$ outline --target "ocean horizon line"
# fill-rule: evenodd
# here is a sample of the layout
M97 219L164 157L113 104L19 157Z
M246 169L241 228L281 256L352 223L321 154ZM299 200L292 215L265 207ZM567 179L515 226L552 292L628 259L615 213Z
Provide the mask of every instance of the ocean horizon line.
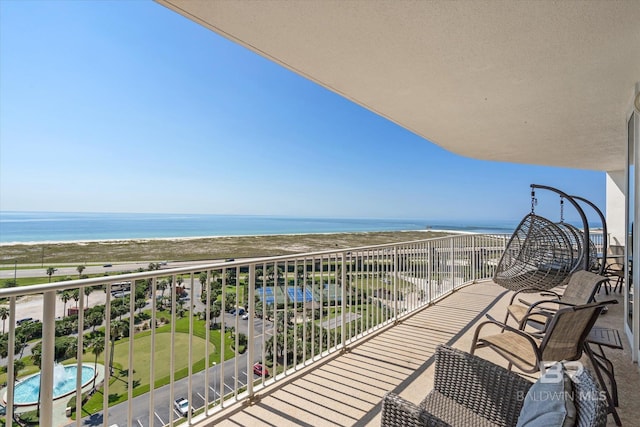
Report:
M198 239L224 237L321 234L398 231L447 231L459 233L512 233L519 221L513 220L452 220L409 218L353 218L303 217L272 215L181 214L153 213L98 213L23 211L0 211L0 245L25 244L45 244L81 242L174 239Z

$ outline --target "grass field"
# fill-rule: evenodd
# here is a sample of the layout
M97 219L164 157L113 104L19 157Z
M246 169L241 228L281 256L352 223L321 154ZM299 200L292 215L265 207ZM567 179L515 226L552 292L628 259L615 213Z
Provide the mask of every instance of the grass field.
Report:
M154 357L155 388L170 383L171 351L171 325L166 325L156 329L156 339L154 352L151 347L151 331L142 332L135 335L134 348L133 374L134 396L148 392L150 388L150 367L151 357ZM129 339L125 338L116 343L114 355L114 374L110 382L109 401L113 404L126 400L128 392L129 359ZM189 364L188 352L189 344L189 316L176 320L175 333L174 379L178 380L187 376ZM193 323L192 352L191 362L193 373L205 369L205 340L206 334L204 321L194 319ZM210 335L209 351L210 355L207 367L214 361L218 363L222 360L219 348L220 338L220 330L211 330ZM84 415L90 414L102 409L102 392L98 392L84 405L83 410ZM235 356L231 346L231 340L227 334L225 338L225 360L229 360ZM93 355L87 355L87 361L94 361ZM99 355L98 361L104 360L104 355Z
M163 379L170 376L171 356L171 333L167 332L157 333L155 339L155 347L152 352L150 333L143 336L139 333L134 342L134 360L133 373L134 387L138 386L149 385L151 360L153 358L155 379ZM128 376L130 375L128 362L129 354L129 341L126 340L115 345L114 365L119 367L114 373L115 380L110 388L110 393L127 395ZM175 345L176 353L173 360L175 372L189 367L188 349L189 345L189 335L178 332L175 336ZM205 358L205 339L195 336L191 338L192 344L192 365ZM210 342L209 352L214 353L216 346Z

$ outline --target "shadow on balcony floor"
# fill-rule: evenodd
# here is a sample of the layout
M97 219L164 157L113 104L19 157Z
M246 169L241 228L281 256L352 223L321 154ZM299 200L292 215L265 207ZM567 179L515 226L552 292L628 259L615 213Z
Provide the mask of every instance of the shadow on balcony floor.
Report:
M509 292L491 282L482 282L461 289L452 295L353 347L347 352L318 365L307 368L295 374L276 388L263 392L258 403L218 415L199 425L236 426L380 426L380 400L387 391L392 391L417 404L432 388L434 349L443 342L468 352L476 323L483 320L485 314L489 313L502 320ZM637 365L632 363L628 352L629 344L623 336L624 350L606 350L606 354L615 363L620 397L619 413L624 425L637 425L640 414L636 399L640 384L640 372ZM622 337L622 304L617 304L601 317L599 324L620 329ZM477 354L493 360L491 352L485 350ZM608 424L615 425L610 415ZM506 366L499 358L496 363Z

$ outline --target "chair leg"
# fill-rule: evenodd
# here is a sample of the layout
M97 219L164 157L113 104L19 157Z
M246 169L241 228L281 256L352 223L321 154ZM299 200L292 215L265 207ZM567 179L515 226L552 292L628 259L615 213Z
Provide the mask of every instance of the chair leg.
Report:
M601 372L599 363L596 357L589 344L590 343L584 342L584 350L588 357L590 361L599 383L605 394L607 399L608 405L608 412L611 413L617 426L622 426L622 424L616 409L614 400L609 392Z
M616 284L613 290L615 292L620 292L621 294L622 290L623 279L622 277L618 277Z

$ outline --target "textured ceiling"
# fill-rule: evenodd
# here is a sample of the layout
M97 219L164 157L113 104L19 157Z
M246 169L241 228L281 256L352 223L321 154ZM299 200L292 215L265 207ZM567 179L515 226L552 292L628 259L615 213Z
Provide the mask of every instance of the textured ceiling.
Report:
M378 1L277 1L251 1L157 0L162 4L228 38L310 79L450 151L473 158L599 170L620 170L626 166L626 118L631 111L635 83L640 81L640 1Z

